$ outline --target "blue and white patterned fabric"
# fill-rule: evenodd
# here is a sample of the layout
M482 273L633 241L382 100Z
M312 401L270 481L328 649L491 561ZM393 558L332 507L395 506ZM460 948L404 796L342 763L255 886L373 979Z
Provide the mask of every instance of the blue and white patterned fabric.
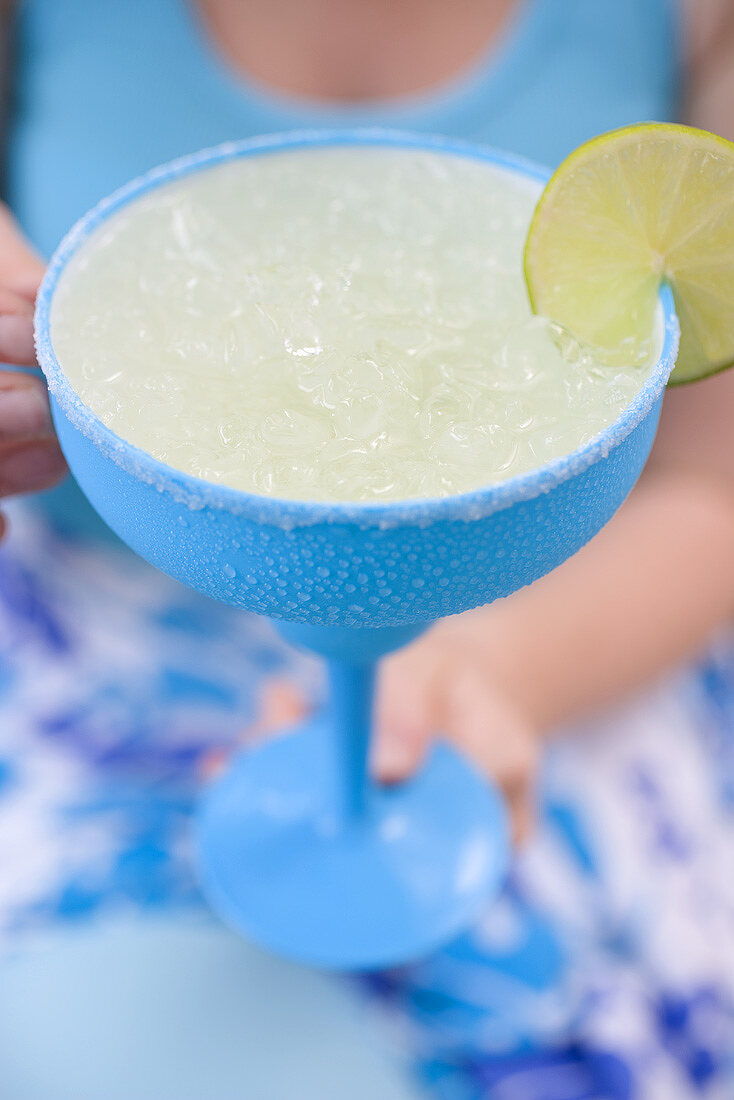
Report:
M560 738L547 757L540 831L519 858L504 895L473 930L418 966L373 977L365 984L410 1049L427 1096L442 1100L686 1100L690 1097L731 1100L734 1091L734 646L724 638L698 667L681 673L627 709L601 719L591 730ZM30 930L125 911L189 911L201 905L189 866L188 829L197 791L210 760L239 743L267 678L286 676L314 701L321 691L317 665L286 650L264 622L197 597L120 549L68 541L20 507L13 511L11 536L0 550L0 929L7 946Z

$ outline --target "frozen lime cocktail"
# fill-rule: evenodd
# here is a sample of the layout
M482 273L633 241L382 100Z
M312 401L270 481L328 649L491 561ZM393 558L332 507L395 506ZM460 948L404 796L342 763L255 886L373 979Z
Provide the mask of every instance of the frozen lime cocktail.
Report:
M385 501L460 493L521 474L580 447L615 420L638 392L657 356L659 339L631 340L615 366L605 365L561 327L531 313L523 278L522 250L541 184L477 159L414 149L365 146L302 149L225 162L158 187L105 220L70 261L55 293L50 332L58 360L81 399L118 435L179 470L239 489L298 500Z
M203 593L279 619L284 636L328 657L331 707L285 737L241 754L205 796L197 827L199 873L212 904L236 927L273 950L319 965L360 968L401 962L427 951L466 925L500 881L507 861L507 831L500 799L457 752L439 743L413 781L388 791L369 779L370 713L376 658L412 638L433 619L506 595L551 570L600 530L633 486L653 442L663 389L674 364L680 312L684 354L674 380L695 378L734 361L731 301L734 161L726 142L667 126L610 134L579 150L556 172L537 203L543 171L480 148L390 132L292 135L221 148L163 168L130 185L85 217L56 252L38 299L38 356L49 378L54 416L70 466L104 519L148 560Z

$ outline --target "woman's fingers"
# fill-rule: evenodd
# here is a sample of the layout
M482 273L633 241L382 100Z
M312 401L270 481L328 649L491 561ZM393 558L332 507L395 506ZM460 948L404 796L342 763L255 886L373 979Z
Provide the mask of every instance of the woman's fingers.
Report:
M46 390L40 379L32 376L16 372L0 371L0 446L24 436L53 437L53 428Z
M463 665L455 648L447 649L431 638L385 661L380 681L376 713L376 741L374 768L379 781L392 783L405 780L419 768L430 744L436 736L448 741L473 762L476 768L502 790L510 813L514 841L525 839L534 819L533 797L538 755L536 739L522 718L496 690L481 669L469 659Z
M15 372L0 371L0 497L41 490L51 487L66 474L66 465L54 434L45 387L39 379ZM33 305L45 265L24 239L8 209L0 203L0 362L20 366L35 366L36 358L33 337Z
M36 362L33 340L33 306L38 288L44 273L44 264L25 239L7 208L0 203L0 361L20 366L33 366Z
M0 371L0 497L47 489L60 480L66 474L66 465L54 434L45 387L39 379L21 373Z
M4 497L40 491L50 488L64 478L67 468L57 441L51 440L32 440L0 448L0 497Z
M534 817L533 805L534 789L538 763L538 747L536 739L523 720L474 669L467 669L464 675L456 675L447 703L445 721L445 737L474 763L476 767L502 790L509 808L515 842L521 841L527 835Z
M23 236L7 207L0 203L0 286L15 293L29 302L33 303L46 266Z
M0 284L0 361L19 366L36 366L36 357L33 336L33 303L14 291L3 288Z
M277 732L296 725L304 719L308 712L308 703L302 692L287 680L276 678L266 682L260 695L255 721L245 730L245 740L249 743L256 742Z

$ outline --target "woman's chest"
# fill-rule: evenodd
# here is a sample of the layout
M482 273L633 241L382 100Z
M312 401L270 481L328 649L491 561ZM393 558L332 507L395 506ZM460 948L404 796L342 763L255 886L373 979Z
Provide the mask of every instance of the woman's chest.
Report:
M41 250L48 253L73 221L104 194L153 165L201 147L254 134L307 126L391 125L406 129L442 132L486 142L553 165L576 144L599 131L639 119L669 117L674 107L676 68L675 17L669 0L538 0L525 0L488 52L461 74L424 93L363 104L314 102L274 93L232 71L205 35L187 0L95 0L28 0L23 7L16 56L15 108L11 124L8 165L9 199L26 231Z

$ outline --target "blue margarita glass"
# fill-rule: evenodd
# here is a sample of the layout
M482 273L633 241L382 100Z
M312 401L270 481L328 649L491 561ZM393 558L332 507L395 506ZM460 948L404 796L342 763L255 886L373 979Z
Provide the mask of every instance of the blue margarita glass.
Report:
M415 959L461 930L500 886L509 858L507 821L499 794L458 753L439 741L416 779L385 789L369 778L369 740L376 662L382 655L410 641L435 620L502 598L547 573L578 550L611 518L638 478L654 440L664 388L678 352L678 326L671 292L661 288L662 349L659 360L634 401L592 442L527 474L465 494L376 504L291 501L242 492L180 473L118 437L78 398L55 356L49 323L53 294L71 256L110 215L157 186L232 158L273 155L285 150L342 145L377 145L427 150L480 160L536 184L548 179L546 170L505 154L467 143L382 130L298 132L219 146L155 169L103 201L75 225L52 258L37 300L36 348L49 385L54 422L70 469L97 512L132 549L170 576L215 599L273 619L283 637L326 658L332 694L326 711L256 750L244 750L204 794L195 829L198 870L204 891L217 913L247 936L278 953L319 966L361 970Z

